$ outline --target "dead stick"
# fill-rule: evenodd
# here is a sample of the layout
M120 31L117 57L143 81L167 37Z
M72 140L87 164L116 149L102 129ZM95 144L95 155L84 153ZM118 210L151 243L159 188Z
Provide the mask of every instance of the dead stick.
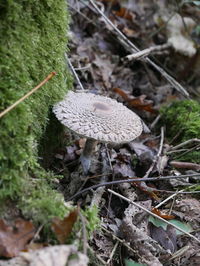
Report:
M186 235L195 240L199 243L200 243L200 240L196 237L179 227L171 223L159 216L153 213L139 204L130 200L127 198L116 192L112 190L108 189L108 193L109 192L128 202L133 205L141 209L152 216L166 223L167 224L172 226Z
M55 75L56 75L56 72L51 72L44 80L30 91L28 93L18 100L13 104L7 108L2 112L0 114L0 118L4 116L7 113L17 106L17 105L23 101L35 92L48 81Z
M168 163L173 167L181 169L189 169L193 170L198 171L200 170L200 164L193 163L189 162L185 162L177 161L174 160Z
M99 187L106 186L115 185L123 183L141 182L142 181L158 181L172 179L184 178L193 177L200 177L200 173L196 173L196 174L183 175L175 176L171 176L157 177L153 177L143 178L145 177L139 178L128 179L122 180L118 180L102 183L95 185L92 186L84 189L80 191L80 190L65 201L70 201L77 197L78 196L86 192L90 191ZM153 190L156 191L156 189Z
M118 33L119 37L118 37L122 44L129 50L131 50L132 53L139 52L139 49L122 33L112 22L98 7L94 2L93 0L89 0L92 5L101 15L107 23L108 24ZM144 59L147 61L145 62L147 62L153 66L165 79L167 79L170 84L175 87L175 89L185 96L185 97L189 99L190 97L189 93L184 89L182 85L178 82L171 76L162 68L155 63L150 59L148 57Z
M167 44L169 43L166 44L153 46L137 52L132 54L129 54L129 55L124 58L126 58L130 61L133 60L137 60L141 58L141 57L145 57L151 55L149 54L154 53L162 51L170 48L171 46L171 44Z

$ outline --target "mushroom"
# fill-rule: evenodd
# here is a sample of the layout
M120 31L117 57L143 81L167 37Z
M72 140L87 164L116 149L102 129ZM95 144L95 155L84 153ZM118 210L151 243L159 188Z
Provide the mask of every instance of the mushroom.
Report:
M63 124L77 134L87 138L85 146L81 155L80 159L84 172L87 173L90 167L91 161L91 157L97 142L109 143L113 143L117 144L129 142L135 139L141 134L143 129L142 122L138 115L137 115L121 103L120 103L113 99L95 94L83 92L74 92L70 91L64 100L58 103L52 108L58 120Z

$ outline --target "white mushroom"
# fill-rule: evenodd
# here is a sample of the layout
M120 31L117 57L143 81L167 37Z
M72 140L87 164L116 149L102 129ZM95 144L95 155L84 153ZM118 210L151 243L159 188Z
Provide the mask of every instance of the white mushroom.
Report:
M137 115L122 104L111 98L84 92L77 92L77 93L70 91L64 100L58 103L54 106L53 111L58 119L67 127L76 133L87 138L86 144L80 159L85 173L87 173L89 169L91 160L91 155L97 142L97 141L107 143L116 143L116 144L129 142L136 138L141 134L143 129L142 122L138 115Z

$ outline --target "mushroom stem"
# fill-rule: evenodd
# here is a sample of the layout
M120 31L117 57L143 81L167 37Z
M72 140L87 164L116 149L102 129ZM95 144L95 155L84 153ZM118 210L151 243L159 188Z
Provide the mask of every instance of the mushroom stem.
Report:
M88 138L86 141L85 146L81 155L80 160L85 174L87 174L89 170L91 162L91 158L96 146L98 142L99 141L93 140L95 139Z

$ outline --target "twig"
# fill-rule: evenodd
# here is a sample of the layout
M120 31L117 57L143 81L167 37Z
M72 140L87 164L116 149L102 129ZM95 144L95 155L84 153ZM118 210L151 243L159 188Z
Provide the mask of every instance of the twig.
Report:
M71 63L70 59L68 57L66 53L65 56L65 57L71 70L77 81L81 89L81 90L85 90L76 72L72 64Z
M172 160L174 161L170 161L169 164L173 167L180 169L189 169L193 170L198 171L200 170L200 164L193 163L189 162L184 162L178 161Z
M170 205L169 213L167 214L171 215L172 213L173 208L175 203L175 196L172 200L171 207Z
M167 155L175 153L185 152L189 150L187 149L182 149L178 150L173 150L168 152L168 150L165 154ZM182 155L181 154L181 156L182 156Z
M177 159L187 154L188 153L190 153L192 151L197 150L195 151L199 150L200 146L200 144L198 145L197 145L189 149L185 149L185 151L177 157ZM183 148L183 150L184 150L184 149Z
M119 242L118 240L115 244L115 245L112 251L108 260L107 261L107 265L109 265L109 263L110 263L112 259L119 244Z
M45 224L44 222L42 225L40 225L34 236L30 242L29 244L31 244L40 237L39 236L39 235Z
M200 143L200 139L196 138L195 138L188 140L175 146L170 149L170 151L172 151L180 148L191 143L195 142Z
M97 254L95 252L89 245L87 245L89 249L97 258L103 265L107 265L106 261L105 261Z
M183 190L177 192L179 194L195 194L200 193L200 191L181 191ZM167 193L172 194L176 193L175 191L165 190L157 189L152 192L156 192ZM189 187L185 188L187 189L191 187L190 185Z
M82 223L82 227L83 231L82 229L83 237L83 254L87 255L87 236L86 227L85 218L82 214L80 210L79 211L79 215Z
M89 0L92 5L101 15L104 19L118 34L120 38L119 39L120 42L124 44L131 53L139 52L140 50L123 34L112 22L98 7L94 2L93 0ZM175 87L177 91L178 91L182 94L187 98L189 98L189 93L184 89L182 85L178 82L171 76L162 68L158 66L158 65L148 58L144 59L144 60L150 64L166 79L167 79L170 84Z
M135 53L129 55L124 58L128 59L129 61L133 60L137 60L144 57L148 56L152 53L159 52L167 49L171 47L171 44L168 43L166 44L153 46L148 48Z
M77 197L78 196L84 193L102 186L107 186L119 184L124 183L140 182L143 181L157 181L173 179L184 178L188 178L188 176L192 177L193 176L197 177L199 176L200 178L200 173L197 173L193 174L185 175L173 176L157 177L139 178L129 179L121 180L117 180L109 182L107 182L95 185L92 186L84 189L80 191L79 191L65 201L70 201ZM156 190L157 189L153 190L156 191Z
M182 257L182 254L183 256L185 252L189 249L191 249L191 247L189 244L188 246L184 246L184 247L178 250L174 253L172 255L169 259L171 261L175 259L175 258Z
M171 226L172 226L178 230L185 234L191 238L195 240L199 243L200 243L200 240L191 234L187 232L175 225L166 220L155 214L150 211L142 206L132 201L116 192L112 190L108 189L108 193L109 192L128 202L139 208L158 219L166 223Z
M89 69L91 66L90 64L87 65L83 67L75 68L73 69L76 71L80 71Z
M96 24L83 13L79 10L75 8L69 3L68 2L68 6L80 15L90 23L96 26L98 26Z
M155 157L150 167L144 176L144 178L147 178L152 171L158 159L161 154L163 148L164 136L164 129L165 128L161 127L161 137L160 142L159 149L156 156Z
M2 117L18 105L35 92L47 82L55 75L56 75L56 72L51 72L44 80L30 91L18 100L13 104L0 113L0 118Z
M183 190L175 192L173 195L171 195L167 198L155 206L155 208L159 208L160 207L167 202L179 194L185 190L184 188Z
M158 122L160 120L161 116L160 113L155 119L150 126L151 131L152 130Z
M112 172L112 177L111 181L114 181L115 177L114 175L113 168L110 155L109 153L108 146L109 145L105 144L106 152L109 163L110 168ZM110 205L111 207L112 194L109 194L107 208L107 220L109 216ZM112 185L111 188L112 189L113 189Z
M112 232L108 230L103 226L101 226L102 230L103 230L108 233L111 234L112 238L115 240L116 239L117 240L131 251L132 251L134 255L136 252L135 250L130 247L131 246L127 244L129 243L126 243L124 239L123 240L118 237L112 233Z

